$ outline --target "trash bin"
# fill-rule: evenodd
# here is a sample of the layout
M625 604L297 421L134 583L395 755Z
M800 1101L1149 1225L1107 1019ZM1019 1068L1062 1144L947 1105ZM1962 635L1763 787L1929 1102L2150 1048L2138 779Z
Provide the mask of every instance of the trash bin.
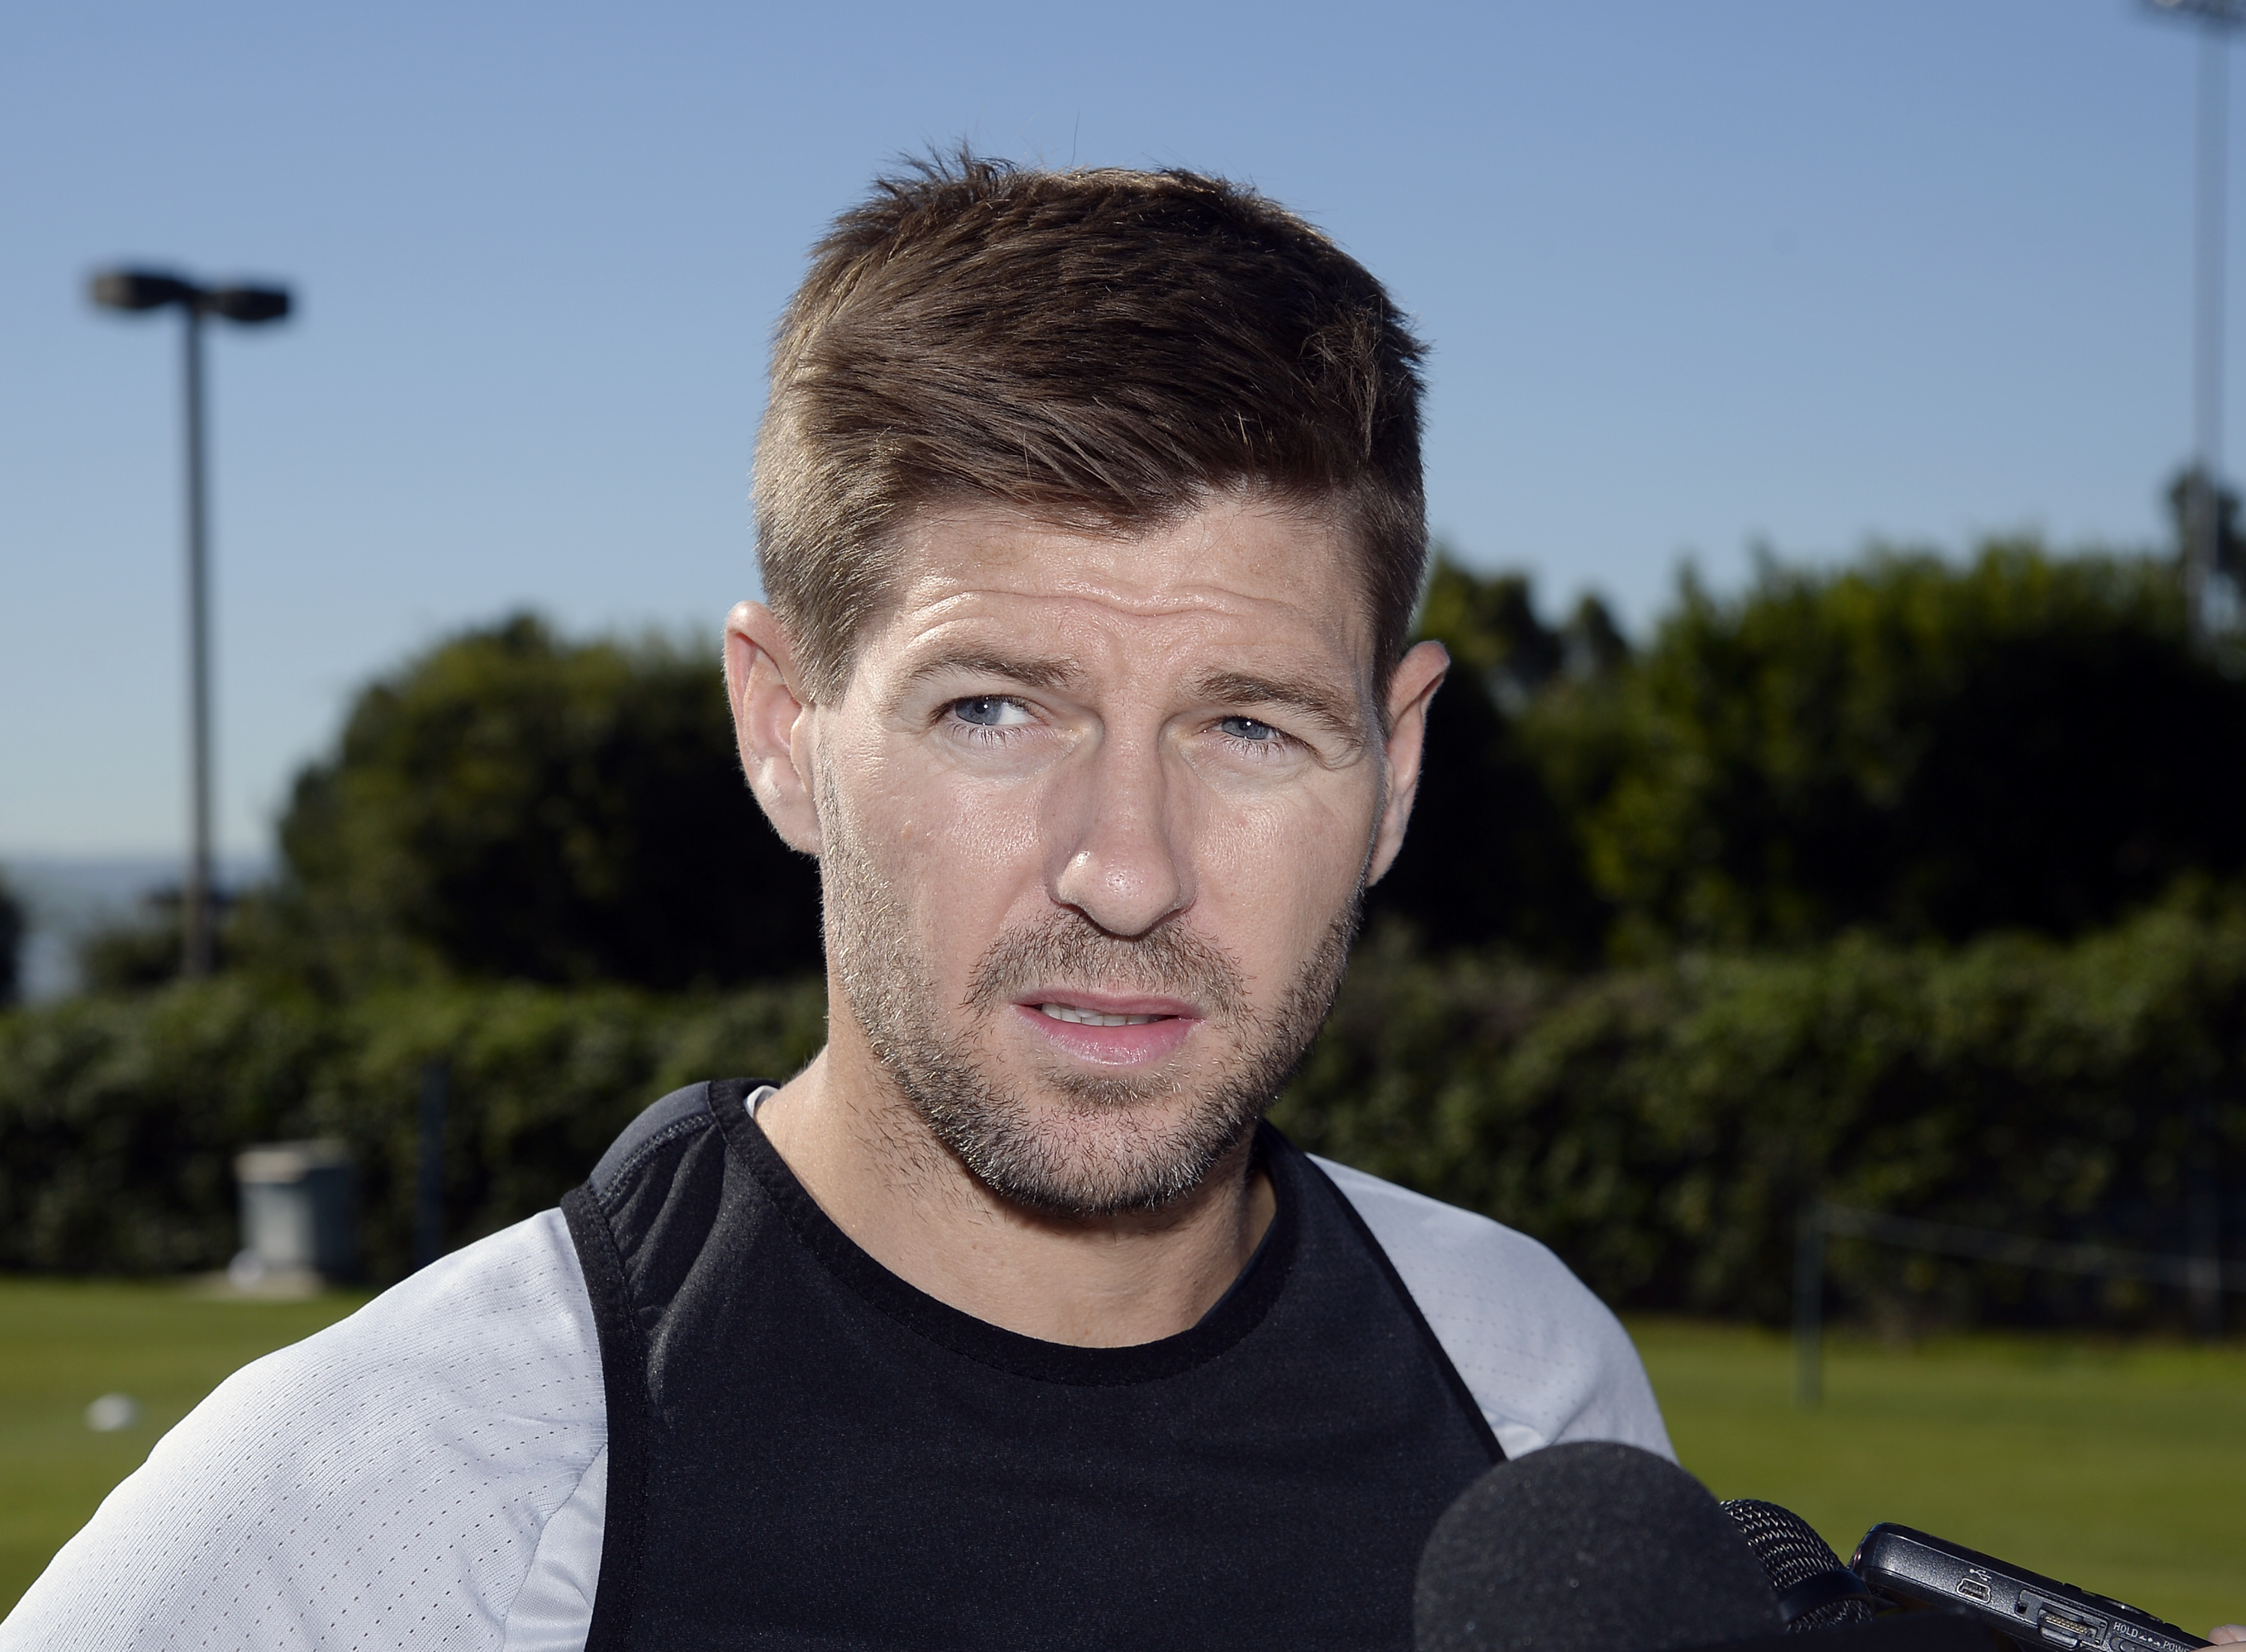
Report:
M356 1264L351 1167L346 1146L337 1140L314 1140L253 1146L237 1155L235 1166L240 1193L242 1250L228 1270L237 1285L246 1288L285 1279L338 1279L353 1274Z

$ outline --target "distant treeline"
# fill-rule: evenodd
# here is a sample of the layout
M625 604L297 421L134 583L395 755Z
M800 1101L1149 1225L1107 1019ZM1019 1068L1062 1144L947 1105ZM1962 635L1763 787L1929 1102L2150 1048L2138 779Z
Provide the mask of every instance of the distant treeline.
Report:
M0 1010L14 1004L20 996L23 947L29 925L24 903L4 876L0 876Z
M2018 540L1988 543L1967 561L1879 550L1832 570L1765 565L1741 595L1718 598L1687 580L1669 616L1635 647L1594 599L1548 623L1524 580L1438 561L1421 624L1453 652L1410 841L1373 897L1342 1010L1279 1114L1308 1143L1502 1217L1549 1240L1617 1301L1773 1313L1793 1205L1808 1193L2017 1232L2093 1234L2173 1249L2182 1165L2219 1176L2246 1118L2246 922L2233 898L2246 863L2246 680L2235 655L2192 644L2172 563L2150 556L2055 554ZM785 1070L818 1043L816 869L771 834L741 780L714 658L660 642L568 641L527 615L444 642L363 692L333 752L299 778L280 833L283 875L233 908L217 982L170 987L177 942L160 925L111 932L88 947L89 997L0 1017L0 1266L202 1267L232 1242L225 1154L240 1141L316 1129L361 1143L374 1272L403 1265L402 1162L419 1061L447 1051L460 1066L454 1226L465 1236L536 1207L582 1173L609 1132L666 1084L724 1069ZM1838 1265L1858 1297L2026 1315L2083 1307L2078 1288L1842 1249Z
M1992 541L1963 567L1930 554L1880 551L1830 572L1765 565L1743 596L1719 601L1691 581L1643 651L1631 654L1595 601L1555 630L1536 619L1526 581L1437 566L1422 624L1457 663L1435 705L1427 774L1406 848L1375 907L1408 918L1439 948L1505 942L1529 955L1580 965L1655 957L1684 946L1797 946L1859 930L1895 939L1958 942L2000 929L2069 936L2113 921L2190 873L2234 876L2246 861L2246 679L2236 659L2192 648L2174 565L2148 556L2052 556L2032 541Z
M1881 550L1832 571L1766 566L1743 595L1719 600L1688 581L1653 636L1634 651L1594 599L1557 627L1539 619L1526 580L1437 561L1420 629L1447 645L1456 663L1435 704L1426 777L1406 848L1369 904L1437 950L1501 946L1529 960L1576 969L1653 959L1682 947L1800 946L1852 932L1953 942L2008 928L2066 937L2115 921L2189 874L2229 878L2246 867L2246 680L2236 661L2192 648L2172 565L2147 556L2052 556L2031 541L1995 541L1966 563ZM361 693L334 753L301 775L279 831L282 879L236 908L226 940L232 962L344 990L434 977L690 989L787 977L820 967L816 868L771 833L742 781L715 659L660 642L568 642L526 615L449 640ZM176 966L170 936L110 935L86 958L99 985L150 985Z

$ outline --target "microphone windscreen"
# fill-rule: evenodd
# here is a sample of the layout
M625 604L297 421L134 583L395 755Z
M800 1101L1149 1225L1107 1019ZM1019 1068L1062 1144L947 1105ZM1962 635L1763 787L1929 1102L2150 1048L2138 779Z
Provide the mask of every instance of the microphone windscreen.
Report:
M1719 1506L1733 1520L1764 1568L1789 1630L1800 1632L1872 1622L1877 1613L1868 1589L1806 1520L1782 1506L1753 1499L1729 1499Z
M1616 1443L1589 1442L1555 1446L1495 1466L1465 1491L1439 1520L1422 1554L1413 1600L1417 1652L1668 1652L1779 1633L1782 1624L1763 1568L1732 1520L1697 1479L1664 1458Z

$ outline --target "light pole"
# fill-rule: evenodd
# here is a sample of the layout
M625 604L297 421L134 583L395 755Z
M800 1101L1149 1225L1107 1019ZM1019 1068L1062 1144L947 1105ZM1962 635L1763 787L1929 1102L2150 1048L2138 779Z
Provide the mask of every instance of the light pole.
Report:
M189 684L190 849L183 892L183 975L192 979L209 975L214 963L212 856L212 765L207 490L205 467L202 321L209 314L248 325L277 321L290 313L291 297L285 289L238 285L208 288L168 273L124 269L97 273L89 283L92 301L103 308L135 312L176 307L182 313L186 530Z
M2200 27L2195 169L2195 211L2194 396L2194 463L2188 479L2182 520L2185 588L2193 632L2203 642L2209 630L2208 587L2215 572L2220 531L2219 472L2222 432L2222 387L2227 187L2228 37L2246 20L2246 0L2148 0L2154 10L2192 19Z

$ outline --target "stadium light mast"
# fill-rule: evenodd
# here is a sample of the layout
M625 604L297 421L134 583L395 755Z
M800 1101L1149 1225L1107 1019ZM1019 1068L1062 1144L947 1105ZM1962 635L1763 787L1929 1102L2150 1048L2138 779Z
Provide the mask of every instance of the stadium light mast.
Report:
M210 975L215 961L212 845L212 764L208 535L202 321L212 315L248 325L275 322L290 314L291 298L286 289L241 285L205 287L170 273L140 269L98 272L90 282L90 296L97 306L131 313L176 307L183 317L183 391L189 711L190 846L182 898L182 975L193 979Z
M2219 476L2222 439L2224 292L2227 231L2227 117L2229 35L2246 22L2246 0L2147 0L2156 12L2191 19L2200 29L2195 160L2193 468L2188 479L2181 525L2185 588L2194 635L2203 640L2209 632L2209 588L2215 573L2221 527Z

